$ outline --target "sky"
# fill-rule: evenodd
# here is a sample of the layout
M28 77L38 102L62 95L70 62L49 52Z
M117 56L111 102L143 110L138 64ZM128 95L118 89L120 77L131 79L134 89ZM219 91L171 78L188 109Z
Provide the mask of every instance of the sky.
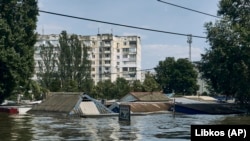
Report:
M214 17L190 11L176 7L154 0L38 0L39 10L46 11L68 15L85 18L102 21L139 27L184 34L190 34L198 36L206 37L206 31L204 24L208 22L214 22L218 20ZM142 69L150 69L156 67L159 63L159 61L164 61L166 57L174 57L175 59L184 58L189 58L189 45L187 42L187 36L183 36L149 31L142 30L95 22L70 18L53 15L40 12L39 13L36 31L40 34L59 34L65 29L69 34L88 35L92 35L109 33L120 36L133 35L141 36L142 56ZM164 0L164 1L192 9L213 15L217 14L219 0ZM210 47L205 38L197 38L193 37L191 45L191 61L199 61L201 58L201 54L205 53L205 49Z

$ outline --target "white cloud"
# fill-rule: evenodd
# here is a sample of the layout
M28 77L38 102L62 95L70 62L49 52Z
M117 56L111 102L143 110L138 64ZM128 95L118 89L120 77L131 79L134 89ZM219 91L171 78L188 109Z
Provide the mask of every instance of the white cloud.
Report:
M147 45L143 45L142 48L142 68L144 69L156 67L158 65L159 61L161 61L165 60L166 57L174 57L175 59L184 58L189 58L189 46L170 45L164 44L151 44ZM200 48L196 47L191 47L191 60L193 61L197 61L201 59L201 56L200 56L203 52L204 51Z

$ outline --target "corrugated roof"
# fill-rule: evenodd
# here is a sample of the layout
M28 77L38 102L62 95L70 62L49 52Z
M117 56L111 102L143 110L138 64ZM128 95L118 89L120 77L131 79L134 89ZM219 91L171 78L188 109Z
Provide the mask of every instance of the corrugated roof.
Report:
M129 94L133 95L134 97L138 99L138 101L169 101L170 99L164 94L160 92L130 92Z
M33 107L30 111L42 111L57 112L70 113L74 108L79 101L81 101L81 97L80 93L51 93L51 97L50 95L46 100L39 104Z
M171 105L170 104L170 103L154 102L132 102L134 103L129 103L130 107L132 112L152 112L163 111L167 111L169 110Z
M110 109L116 111L114 112L118 112L120 111L116 109L119 109L119 105L130 105L130 108L131 112L136 113L144 113L151 112L168 111L170 109L171 105L171 103L167 102L115 102L117 103L113 103L109 108Z
M63 92L61 93L50 93L51 96L50 96L43 102L33 107L29 112L43 111L44 112L57 112L64 113L72 115L76 114L81 115L86 115L90 114L90 115L94 114L97 115L104 114L108 114L113 113L113 112L102 104L102 103L87 95L82 95L82 93L71 93Z

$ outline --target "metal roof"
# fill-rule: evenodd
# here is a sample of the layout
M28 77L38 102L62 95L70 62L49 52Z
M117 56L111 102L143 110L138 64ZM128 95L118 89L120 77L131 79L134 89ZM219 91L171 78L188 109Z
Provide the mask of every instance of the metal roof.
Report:
M46 100L39 104L33 107L30 111L42 111L55 112L70 113L76 105L78 103L81 101L81 95L78 93L71 94L63 93L55 93L57 94L53 94L46 99Z
M118 102L114 103L108 108L115 111L117 112L119 112L115 110L119 109L119 104L126 105L130 105L131 111L131 112L136 113L153 112L164 111L168 111L170 109L171 105L171 103L167 102Z
M112 111L105 106L100 102L96 100L85 94L85 95L80 94L82 93L67 93L61 92L63 93L54 93L49 96L46 100L39 104L33 107L29 112L43 111L44 112L57 112L64 113L72 115L75 114L79 115L98 114L106 114L113 113Z
M150 102L157 101L168 101L170 100L164 93L160 92L131 92L127 95L132 95L136 100L137 101L145 101L143 102L152 101Z

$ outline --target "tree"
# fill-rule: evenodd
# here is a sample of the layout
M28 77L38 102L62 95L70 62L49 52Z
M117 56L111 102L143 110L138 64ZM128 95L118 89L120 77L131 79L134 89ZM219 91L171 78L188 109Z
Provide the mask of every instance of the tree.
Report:
M144 80L142 85L143 87L143 91L147 92L151 92L160 91L161 89L160 85L157 83L153 75L148 72L145 74L145 80Z
M99 81L94 87L92 92L91 93L92 96L99 99L118 99L124 96L130 92L130 87L129 83L126 79L122 78L117 78L117 80L116 81L112 83L110 79L108 80Z
M189 94L195 94L199 87L198 88L197 81L198 73L195 69L195 67L191 62L186 59L178 59L175 64L175 69L173 73L174 77L175 75L175 80L171 83L174 83L175 88L174 89L176 93Z
M133 82L129 85L131 85L130 88L131 86L131 91L136 92L142 92L143 90L143 86L140 80L136 80L132 81Z
M172 57L167 57L164 61L160 61L158 65L155 69L156 73L156 80L160 85L165 93L170 93L174 90L176 93L189 94L196 94L197 89L198 91L197 78L198 74L196 70L194 65L186 59L178 59L177 61Z
M46 44L40 46L40 55L42 59L39 63L40 70L38 74L38 77L42 86L52 91L79 91L89 93L93 88L94 83L91 77L90 71L91 67L90 62L88 58L88 47L86 46L80 41L78 36L74 34L68 35L66 31L62 31L59 38L59 45L55 46L48 41Z
M79 91L86 91L83 89L87 88L84 86L88 85L87 89L91 88L90 84L94 84L91 78L91 63L89 59L88 58L88 47L83 44L82 44L77 35L73 34L74 35L69 36L66 31L62 31L60 35L59 42L59 49L58 66L58 70L61 82L63 88L67 88L68 87L64 87L68 80L68 82L73 80L76 81L77 85ZM69 90L65 89L63 90L67 91Z
M210 22L205 24L207 32L207 39L211 47L207 49L205 54L203 54L199 67L199 69L202 73L203 78L205 78L212 87L217 94L221 94L235 96L238 101L245 104L250 102L250 90L249 86L250 82L250 59L250 37L249 39L250 31L250 13L249 9L250 5L250 0L220 0L219 6L218 15L223 17L214 23Z
M38 50L40 50L41 61L40 59L38 62L39 68L39 72L37 72L37 75L38 81L41 85L43 87L52 91L55 91L60 89L60 82L59 80L57 70L58 72L57 61L57 52L56 52L58 47L57 47L53 45L48 41L47 43L40 46L39 46ZM59 83L59 87L55 84Z
M173 67L175 63L175 59L173 57L169 57L164 60L166 61L160 61L158 65L155 69L156 73L156 80L160 85L163 90L163 92L168 93L172 92L172 91L174 87L172 82L171 84L171 75L174 69Z
M115 92L116 90L115 96L114 94L113 98L121 98L130 92L130 87L129 83L125 78L119 77L118 77L114 83L115 87Z
M38 12L37 1L35 0L1 0L0 3L0 81L1 79L0 86L0 104L7 98L13 94L13 91L17 90L21 85L22 87L26 86L33 74L34 70L34 45L36 42L36 36L35 32Z
M115 90L115 85L110 81L112 80L103 80L105 81L100 81L95 85L93 89L94 89L91 93L92 96L99 99L113 99L115 95L116 91Z

